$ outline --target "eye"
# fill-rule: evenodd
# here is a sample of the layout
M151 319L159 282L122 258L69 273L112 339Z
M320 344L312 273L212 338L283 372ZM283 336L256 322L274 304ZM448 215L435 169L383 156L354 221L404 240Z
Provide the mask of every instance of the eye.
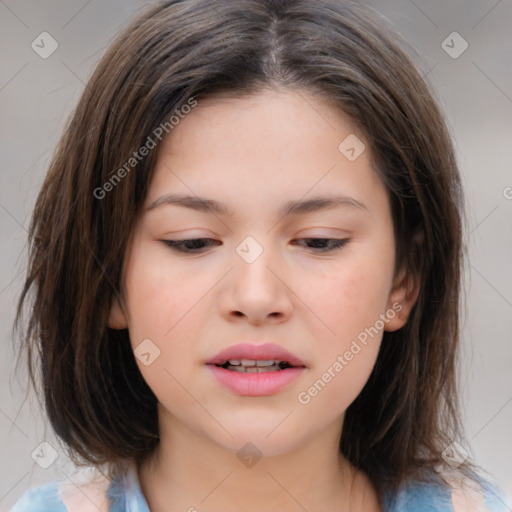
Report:
M183 253L198 253L208 247L217 244L221 244L218 241L207 238L197 238L199 239L176 240L162 240L165 244L175 251ZM349 239L310 238L299 239L299 241L306 241L306 247L316 252L322 253L331 252L340 249L349 242Z
M349 239L340 239L318 238L303 238L298 241L304 241L309 242L305 245L309 248L316 252L324 253L328 252L332 252L340 249L350 241ZM312 243L313 247L307 244Z
M206 238L197 238L199 239L177 240L161 240L172 249L178 252L187 253L199 253L203 249L209 246L213 245L213 243L206 243L208 242L221 243L212 239Z

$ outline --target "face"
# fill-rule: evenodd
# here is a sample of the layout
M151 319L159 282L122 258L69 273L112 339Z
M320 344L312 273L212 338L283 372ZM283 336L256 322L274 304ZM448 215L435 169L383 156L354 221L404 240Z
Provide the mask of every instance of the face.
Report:
M234 452L250 439L265 455L280 454L334 426L341 431L344 412L362 390L376 361L383 331L401 328L415 298L406 294L407 275L394 275L395 245L389 199L385 188L370 164L369 145L347 117L305 92L264 92L244 99L226 98L202 101L171 130L158 149L158 158L145 204L126 255L124 282L128 312L124 315L116 302L111 311L110 326L127 327L141 373L159 400L159 422L177 430L192 432ZM220 351L238 343L275 343L300 358L306 367L281 390L264 396L248 396L222 386L205 363ZM168 194L206 198L221 205L216 211L161 199ZM310 203L308 208L285 209L285 204L321 198L334 201Z

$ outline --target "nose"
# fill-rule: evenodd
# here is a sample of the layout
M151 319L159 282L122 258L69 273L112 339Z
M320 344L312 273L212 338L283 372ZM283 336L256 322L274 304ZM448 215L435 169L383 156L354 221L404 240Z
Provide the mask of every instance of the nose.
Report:
M224 287L220 295L219 306L221 315L231 322L244 320L256 325L271 323L275 324L284 322L290 318L293 309L292 298L293 294L282 265L279 264L278 257L275 251L262 247L261 253L255 258L246 258L241 248L233 257L233 268L224 281Z

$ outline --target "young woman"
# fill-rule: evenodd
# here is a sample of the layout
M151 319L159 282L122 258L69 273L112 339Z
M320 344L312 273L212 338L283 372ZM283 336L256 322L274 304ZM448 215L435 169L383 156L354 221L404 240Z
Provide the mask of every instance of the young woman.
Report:
M462 192L451 140L433 95L403 49L399 38L365 9L344 1L175 0L155 3L119 35L97 67L60 142L35 207L30 233L30 265L18 312L18 325L31 292L34 302L22 336L33 381L40 364L45 407L51 424L75 463L92 466L71 478L26 491L12 510L218 511L399 511L506 510L502 494L460 450L461 434L455 382L461 266Z

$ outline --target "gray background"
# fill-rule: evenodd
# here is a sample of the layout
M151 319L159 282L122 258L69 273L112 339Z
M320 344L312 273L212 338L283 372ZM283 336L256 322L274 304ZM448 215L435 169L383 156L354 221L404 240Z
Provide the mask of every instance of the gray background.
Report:
M370 3L397 27L417 53L416 60L436 91L455 141L464 182L469 214L467 239L469 262L465 277L466 293L463 311L463 356L461 375L467 437L470 448L477 461L490 472L508 495L512 497L512 379L510 370L512 359L512 279L511 262L512 158L512 0L442 1L381 0ZM72 467L47 426L33 397L25 401L22 389L27 379L14 380L11 329L15 303L21 287L25 263L26 233L34 201L60 133L97 61L118 30L145 2L131 0L83 0L63 1L9 0L0 2L0 49L2 60L0 80L1 141L0 234L1 253L0 296L1 340L2 344L0 406L1 463L0 472L0 511L7 510L26 488L70 475ZM44 470L30 456L42 441L48 441L58 452L57 460ZM31 43L45 30L58 42L58 49L44 60L31 47ZM456 30L470 46L457 58L453 58L442 48L442 42ZM461 40L455 40L453 52L460 48ZM52 453L46 449L46 461Z

